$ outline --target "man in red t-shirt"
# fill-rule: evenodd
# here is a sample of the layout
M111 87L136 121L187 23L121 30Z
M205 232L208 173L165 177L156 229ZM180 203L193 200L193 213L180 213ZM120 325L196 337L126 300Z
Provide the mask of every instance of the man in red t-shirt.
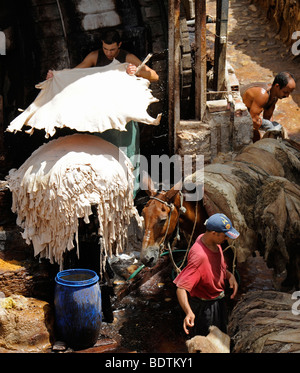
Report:
M199 236L189 252L187 265L175 279L174 282L177 287L177 296L179 303L185 314L183 326L185 333L190 334L190 328L193 335L202 335L206 336L209 332L209 326L213 325L217 326L220 330L226 333L227 329L227 314L224 296L225 280L228 280L230 288L234 289L231 298L236 295L238 285L233 274L228 271L224 258L221 245L227 238L235 239L240 235L233 227L229 218L223 214L218 213L213 215L205 222L206 228L206 232Z

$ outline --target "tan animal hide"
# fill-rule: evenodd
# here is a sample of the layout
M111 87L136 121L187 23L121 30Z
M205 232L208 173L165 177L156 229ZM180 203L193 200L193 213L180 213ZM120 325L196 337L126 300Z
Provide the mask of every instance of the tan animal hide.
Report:
M214 326L210 326L209 331L211 332L206 336L202 336L198 335L187 341L186 344L188 348L188 353L230 353L230 337L226 334L220 331L219 327Z

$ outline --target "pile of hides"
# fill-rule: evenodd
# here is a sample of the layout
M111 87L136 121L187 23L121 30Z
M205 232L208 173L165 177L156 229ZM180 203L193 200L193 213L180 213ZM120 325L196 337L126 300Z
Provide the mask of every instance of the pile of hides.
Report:
M292 309L296 302L289 293L261 290L247 292L233 309L228 326L228 332L233 343L233 353L293 353L300 352L299 321L299 314L293 314Z
M67 127L80 132L103 132L109 129L124 131L127 123L132 120L146 124L159 125L161 114L154 119L147 113L147 109L150 104L159 100L152 96L148 80L128 75L126 71L127 64L121 64L114 60L110 65L103 67L54 71L54 77L35 86L41 90L34 102L23 112L11 122L6 131L11 132L21 131L24 125L31 127L27 132L31 134L35 129L45 129L46 138L55 134L57 128Z
M108 255L117 254L125 247L127 238L127 230L131 217L138 215L133 203L133 182L132 165L129 159L115 146L96 136L85 134L75 134L53 140L43 145L32 154L18 170L12 169L7 177L8 185L12 193L13 204L12 209L17 215L17 224L24 228L23 237L29 245L32 241L34 249L34 254L50 259L50 263L57 262L62 269L63 263L63 252L73 249L75 237L78 249L78 218L84 218L84 222L88 224L92 210L91 206L97 206L97 215L99 222L99 234L102 238L101 259L103 265Z
M237 258L239 262L244 262L249 255L260 246L268 265L280 273L284 270L295 254L300 256L299 249L297 253L297 246L300 235L300 150L288 140L263 139L253 144L248 146L231 161L212 164L205 167L204 176L204 206L209 215L219 212L223 212L232 220L233 224L240 233L240 237L235 242L237 249ZM197 181L197 172L188 178Z

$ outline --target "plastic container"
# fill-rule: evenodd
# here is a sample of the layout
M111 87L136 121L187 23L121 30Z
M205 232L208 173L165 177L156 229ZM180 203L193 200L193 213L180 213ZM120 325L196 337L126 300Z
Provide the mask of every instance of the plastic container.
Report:
M54 302L55 310L55 314L56 332L59 338L65 342L73 349L84 349L93 346L96 342L98 338L101 326L102 319L101 308L101 292L99 284L99 277L94 271L86 269L69 269L57 273L55 280L56 281Z

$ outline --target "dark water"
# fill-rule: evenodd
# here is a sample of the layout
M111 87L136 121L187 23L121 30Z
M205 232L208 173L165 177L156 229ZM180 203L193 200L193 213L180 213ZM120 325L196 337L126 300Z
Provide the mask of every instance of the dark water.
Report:
M61 276L61 279L67 281L85 281L90 279L94 277L94 275L93 274L85 273L79 273L77 274L73 274L69 275Z

